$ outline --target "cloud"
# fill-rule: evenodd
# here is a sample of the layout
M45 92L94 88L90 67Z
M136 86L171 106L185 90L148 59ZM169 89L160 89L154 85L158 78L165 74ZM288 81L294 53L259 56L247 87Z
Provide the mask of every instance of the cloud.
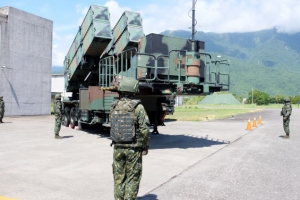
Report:
M198 31L222 33L229 32L250 32L273 28L276 28L278 32L291 33L300 32L300 5L299 0L245 0L198 0L195 6L197 23L196 28ZM140 8L133 10L130 6L126 7L119 6L118 1L110 0L103 5L109 7L111 27L113 28L125 10L139 12L143 20L143 29L145 34L154 33L159 33L165 30L188 30L192 23L191 19L188 14L191 16L192 1L182 0L172 1L168 0L162 1L146 1L133 6ZM78 27L82 22L88 10L90 5L77 4L75 10L77 14L77 24L71 24L66 23L65 26L54 27L55 33L53 40L54 41L53 50L53 65L63 65L63 61L72 43L77 32L72 35L63 35L68 28ZM132 3L127 5L132 5Z
M107 7L108 7L110 14L110 19L111 27L113 28L120 18L124 12L125 11L130 11L132 10L128 7L120 7L118 3L116 1L112 0L108 1L103 5Z
M64 59L67 54L72 43L74 39L74 36L72 35L59 35L55 32L53 32L53 36L52 55L52 66L63 66L63 63Z
M73 34L75 35L70 34L66 35L60 34L60 32L63 32L69 29L74 29L74 27L77 27L81 25L87 13L90 6L86 6L82 4L77 4L75 8L75 10L77 14L78 19L77 20L77 24L73 25L67 24L63 26L55 27L54 26L53 39L52 60L52 65L55 66L63 66L63 61L69 50L77 32ZM132 10L128 7L121 7L116 1L110 0L112 1L108 1L102 6L106 6L109 8L110 16L111 27L113 28L123 13L123 12L127 10Z
M198 31L224 33L225 32L250 32L277 27L278 31L290 33L299 32L300 30L300 5L297 0L266 0L262 1L254 0L213 0L209 1L205 0L198 0L195 7L196 11L195 13L197 22L196 28ZM174 2L173 4L157 4L147 5L142 8L141 11L143 19L143 26L146 33L154 32L158 33L167 30L175 30L180 29L187 30L192 24L191 19L188 15L188 11L192 8L192 2L190 1L179 0Z

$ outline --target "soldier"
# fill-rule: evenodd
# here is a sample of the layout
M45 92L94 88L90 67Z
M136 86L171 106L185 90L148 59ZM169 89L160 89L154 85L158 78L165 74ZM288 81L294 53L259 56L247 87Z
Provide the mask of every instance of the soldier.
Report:
M289 130L290 115L292 114L292 107L290 103L290 99L287 97L284 99L285 105L282 107L281 116L283 116L283 124L284 130L286 134L287 135L282 138L289 138L290 131Z
M134 95L138 90L138 82L136 79L123 77L118 87L119 98L112 103L110 110L110 116L111 128L110 133L112 140L112 145L114 145L113 160L112 169L113 167L114 185L114 196L116 200L130 199L135 200L139 190L139 186L142 174L142 155L147 155L149 144L149 129L150 123L146 112L143 106L139 100L134 99Z
M2 120L4 115L5 109L5 104L3 100L3 96L0 96L0 123L4 123L3 122Z
M54 131L55 135L55 139L63 139L61 138L63 137L59 136L59 132L61 128L62 114L62 109L61 96L60 94L56 94L55 97L56 101L55 102L54 108L55 118L55 126Z

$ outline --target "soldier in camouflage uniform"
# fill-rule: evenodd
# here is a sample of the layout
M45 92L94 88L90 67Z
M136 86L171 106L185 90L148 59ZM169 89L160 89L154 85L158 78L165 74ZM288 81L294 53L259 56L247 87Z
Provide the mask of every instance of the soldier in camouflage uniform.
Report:
M2 120L4 115L5 109L5 104L3 100L3 96L0 96L0 123L4 123L3 122Z
M54 108L55 118L55 126L54 131L55 135L55 139L63 139L61 138L63 137L59 136L59 132L61 128L62 116L62 109L61 96L60 94L56 94L55 97L56 101L55 102Z
M124 77L121 81L118 88L119 94L120 97L111 104L110 114L111 130L110 132L112 140L112 144L114 145L113 162L112 166L114 179L114 194L115 200L136 200L139 189L139 186L142 174L142 155L147 155L149 146L149 129L150 123L146 112L139 100L133 99L134 95L138 90L138 80Z
M289 138L290 131L289 130L290 115L292 114L292 107L290 103L290 99L286 97L284 100L285 104L282 108L281 115L282 117L283 115L283 124L284 130L286 134L287 135L282 138Z

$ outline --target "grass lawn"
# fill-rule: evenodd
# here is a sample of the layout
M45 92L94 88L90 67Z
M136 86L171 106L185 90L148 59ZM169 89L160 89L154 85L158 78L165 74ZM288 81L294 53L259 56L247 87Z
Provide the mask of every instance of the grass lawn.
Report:
M257 112L261 111L265 109L281 109L283 105L284 104L273 104L261 106L252 105L246 104L242 104L244 105L195 105L177 106L175 107L175 111L173 115L168 115L164 118L167 119L175 119L179 121L202 121L206 119L206 117L210 120L219 119L234 116L240 114L242 114L252 112ZM293 109L297 109L299 105L292 105ZM255 117L258 119L259 115Z

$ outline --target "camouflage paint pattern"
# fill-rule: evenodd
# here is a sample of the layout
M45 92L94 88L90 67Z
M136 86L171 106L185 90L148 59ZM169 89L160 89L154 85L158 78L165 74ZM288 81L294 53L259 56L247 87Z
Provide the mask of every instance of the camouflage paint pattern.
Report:
M60 100L56 100L54 107L55 117L55 122L54 133L55 135L59 135L60 129L61 129L62 115L62 102Z
M220 67L216 68L217 71L213 71L211 74L207 75L207 69L209 65L213 65L213 63L210 56L204 55L204 42L198 41L194 41L194 48L192 47L192 43L187 39L178 38L156 34L150 34L140 39L138 50L138 57L137 72L139 80L144 80L149 82L163 81L178 85L172 89L175 90L177 95L198 94L206 94L222 90L229 90L229 67L227 73L221 74L220 71ZM220 78L222 76L226 76L228 80L224 79L221 83ZM211 81L211 76L216 76L215 80ZM223 64L227 66L227 63L219 62L220 66ZM191 51L193 48L196 52ZM228 85L228 88L223 87Z
M112 164L114 179L114 193L115 199L121 200L126 199L136 199L138 194L139 186L142 174L142 150L148 150L150 137L149 136L149 119L143 105L139 104L135 110L136 126L138 131L137 134L137 141L132 144L115 144L113 156L113 164ZM125 107L129 105L130 99L126 98L121 98L116 107ZM113 112L113 106L110 111Z
M89 110L109 110L111 105L115 98L119 96L117 92L108 91L100 90L101 89L97 86L90 86L89 89Z
M107 7L92 5L86 15L84 20L66 57L64 62L65 74L65 86L68 92L78 89L78 85L71 84L73 82L80 81L84 80L91 70L98 67L99 55L101 55L112 38L111 27L109 19L109 12ZM91 65L89 60L93 60Z
M150 138L149 137L149 119L147 114L142 104L139 104L135 109L135 118L137 130L140 133L137 135L137 139L136 143L132 144L128 145L130 146L125 145L126 147L133 147L148 148ZM121 98L115 108L122 107L128 107L129 104L131 100L126 98ZM123 145L125 144L116 144L116 146L125 146ZM113 112L113 108L111 106L110 111L110 113Z
M142 175L142 152L137 150L129 149L114 148L113 157L113 162L112 167L114 182L114 196L115 200L136 200Z
M113 39L107 47L106 46L105 52L109 55L116 55L120 53L124 50L128 49L132 47L137 47L138 40L142 37L144 36L143 30L142 27L142 20L140 14L135 12L125 11L113 29Z
M292 113L292 107L290 103L291 102L286 102L284 106L282 107L282 111L281 111L283 118L283 127L286 134L287 135L291 134L290 133L289 127L290 117Z
M140 14L135 12L125 11L122 15L112 31L110 24L108 7L92 5L89 10L81 26L67 55L64 63L65 71L65 84L66 92L73 92L72 101L79 101L79 110L82 120L87 123L103 123L103 120L109 126L108 116L109 112L109 105L117 95L118 82L117 77L130 77L138 79L140 83L139 88L139 92L136 97L140 98L150 116L153 124L153 117L157 116L157 110L158 106L169 109L174 107L170 100L176 95L202 95L229 89L229 72L223 71L225 65L229 70L230 62L225 60L213 60L212 57L204 52L205 46L204 42L196 40L192 43L189 39L178 38L156 34L150 34L145 36L143 32L142 21ZM172 108L168 113L173 113ZM71 102L67 106L72 107Z
M4 103L3 98L1 95L0 100L0 123L4 122L2 121L3 119L4 114L5 110L5 101Z

